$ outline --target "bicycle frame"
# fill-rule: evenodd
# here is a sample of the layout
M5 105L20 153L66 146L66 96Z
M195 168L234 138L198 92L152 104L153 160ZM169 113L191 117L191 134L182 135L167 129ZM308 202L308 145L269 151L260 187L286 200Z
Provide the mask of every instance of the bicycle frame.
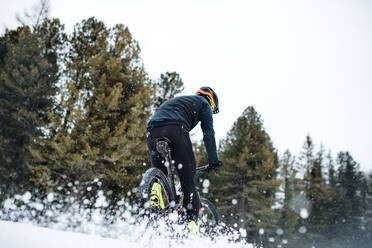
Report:
M177 199L177 191L176 190L174 178L176 174L175 169L176 168L172 168L172 164L170 160L171 156L170 155L170 151L168 148L168 152L166 156L165 157L165 161L164 165L166 166L167 170L167 178L170 185L171 190L173 195L176 196L176 198L177 202L174 204L178 205L179 203L179 199Z
M168 152L166 156L165 157L165 161L164 163L167 168L167 172L168 174L167 178L172 192L176 196L176 200L175 205L177 210L182 205L183 197L183 192L181 188L181 186L177 187L176 188L175 180L175 176L178 176L176 170L175 165L172 166L173 162L172 164L171 158L170 151L169 149ZM196 175L197 175L208 170L209 165L204 165L206 166L197 167L196 170Z

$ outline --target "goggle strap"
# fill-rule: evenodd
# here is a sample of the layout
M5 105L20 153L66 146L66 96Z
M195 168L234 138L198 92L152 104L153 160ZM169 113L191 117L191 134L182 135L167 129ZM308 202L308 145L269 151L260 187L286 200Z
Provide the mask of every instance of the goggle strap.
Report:
M204 91L199 89L200 90L198 90L194 93L196 94L200 93L205 95L208 96L209 99L213 110L215 109L216 105L213 98L212 94L209 92Z

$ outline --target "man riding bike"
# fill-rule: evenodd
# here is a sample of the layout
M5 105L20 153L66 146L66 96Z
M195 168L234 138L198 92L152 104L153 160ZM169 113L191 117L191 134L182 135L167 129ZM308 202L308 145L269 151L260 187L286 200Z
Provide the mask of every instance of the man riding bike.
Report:
M182 189L184 193L184 198L183 207L186 212L186 219L190 232L199 237L199 226L197 222L200 206L200 200L196 188L194 179L196 168L196 160L192 148L192 144L188 133L200 122L203 133L203 139L208 156L209 170L218 170L222 164L217 155L212 113L216 115L219 111L218 98L215 92L209 87L202 87L193 95L176 97L168 100L161 105L156 111L148 123L147 141L150 157L151 165L162 170L167 176L167 170L164 164L163 157L156 151L156 139L166 137L171 141L171 156L175 163L180 180ZM155 183L152 189L152 199L158 199L158 205L162 204L161 188L160 184Z

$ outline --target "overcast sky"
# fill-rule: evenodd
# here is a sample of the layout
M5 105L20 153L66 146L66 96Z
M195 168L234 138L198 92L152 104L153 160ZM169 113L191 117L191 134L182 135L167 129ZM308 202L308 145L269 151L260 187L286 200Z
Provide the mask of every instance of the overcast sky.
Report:
M108 27L120 22L128 27L142 49L142 57L147 71L154 80L167 71L177 71L184 81L186 93L192 93L202 85L209 85L218 93L220 101L220 114L215 116L215 131L218 139L223 138L246 107L253 105L264 121L265 128L280 154L289 149L297 156L308 133L314 139L317 151L321 143L327 150L331 148L334 158L339 151L349 151L364 170L372 170L372 98L372 0L325 0L300 1L258 0L254 1L242 0L219 1L215 0L167 0L137 0L103 1L51 0L51 17L59 17L69 31L74 24L92 16L104 21ZM1 33L7 28L14 28L17 24L14 14L32 6L38 1L30 0L2 0L0 4L0 17Z

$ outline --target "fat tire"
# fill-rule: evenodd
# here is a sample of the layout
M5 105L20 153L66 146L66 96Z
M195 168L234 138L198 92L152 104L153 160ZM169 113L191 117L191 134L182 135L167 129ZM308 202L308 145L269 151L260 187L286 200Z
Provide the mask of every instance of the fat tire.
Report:
M215 207L211 201L203 197L200 197L200 201L202 206L205 208L207 208L207 212L209 210L213 217L216 223L216 227L218 225L220 220L219 221L219 217Z
M151 188L153 183L156 182L160 183L168 195L169 201L169 202L174 201L175 201L176 197L172 191L168 182L167 178L161 170L157 168L153 167L153 168L148 169L143 175L140 186L139 202L141 208L145 208L145 203L149 200L149 196L151 192Z

